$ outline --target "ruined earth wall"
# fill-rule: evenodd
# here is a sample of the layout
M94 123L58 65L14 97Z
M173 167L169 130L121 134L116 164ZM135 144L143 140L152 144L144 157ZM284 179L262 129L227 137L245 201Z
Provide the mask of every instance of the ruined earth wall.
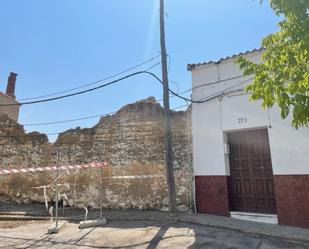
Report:
M166 208L167 202L167 191L165 178L164 155L164 129L163 109L152 97L126 106L113 115L102 117L98 124L91 128L83 129L78 128L66 131L60 135L55 143L49 143L46 135L37 133L25 134L22 126L19 125L3 116L0 119L0 166L6 168L17 168L56 165L56 152L59 152L59 165L85 163L105 159L109 165L104 169L103 182L104 193L103 198L103 204L105 208ZM177 198L179 206L183 209L189 205L190 195L190 173L192 161L191 140L191 115L190 111L172 112L172 126L175 154L175 173L177 189ZM49 200L54 198L54 185L55 173L46 172L8 175L0 177L1 194L22 202L38 201L43 202L44 198L43 191L46 187L46 195ZM87 169L75 171L62 172L59 179L62 198L71 206L81 206L89 204L97 207L99 199L100 179L99 169ZM141 179L136 178L130 179L115 179L114 176L139 176L142 175L157 175L153 178Z

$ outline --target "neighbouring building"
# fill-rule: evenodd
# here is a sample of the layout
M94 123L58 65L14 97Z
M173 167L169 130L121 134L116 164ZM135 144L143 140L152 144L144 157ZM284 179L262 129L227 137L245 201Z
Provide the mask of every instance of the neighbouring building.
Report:
M17 74L12 72L11 72L8 78L6 93L4 93L0 92L0 111L0 115L5 114L10 118L16 121L18 121L19 111L19 107L18 103L15 98L16 98L15 93L16 78ZM1 106L2 105L8 105L6 106Z
M251 81L252 77L244 77L235 60L240 55L258 63L264 50L254 50L221 59L216 62L211 61L197 64L188 64L188 70L192 72L193 100L205 100L204 103L193 104L192 117L193 147L193 161L195 181L197 212L227 216L263 219L285 225L299 226L309 228L309 128L292 128L290 119L283 120L280 115L280 110L275 107L268 109L263 109L260 102L251 102L243 89Z

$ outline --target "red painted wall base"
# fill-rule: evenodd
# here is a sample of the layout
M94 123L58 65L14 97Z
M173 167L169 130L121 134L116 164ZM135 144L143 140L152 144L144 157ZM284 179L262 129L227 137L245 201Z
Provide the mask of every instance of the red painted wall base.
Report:
M197 211L200 213L205 213L218 215L229 216L228 192L227 189L227 176L195 176L195 183L196 199Z
M274 175L274 184L276 200L277 212L279 224L284 225L301 227L305 228L309 228L309 175ZM200 213L205 213L225 216L229 216L228 181L228 176L195 176L196 199L197 211Z
M277 211L279 222L279 224L292 226L296 226L300 227L309 228L309 175L280 175L282 176L274 175L274 183L276 199Z

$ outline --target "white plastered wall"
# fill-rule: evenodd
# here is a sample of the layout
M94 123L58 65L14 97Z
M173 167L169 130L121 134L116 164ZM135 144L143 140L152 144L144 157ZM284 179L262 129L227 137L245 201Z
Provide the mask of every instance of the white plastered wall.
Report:
M226 133L232 131L262 128L268 128L273 168L274 175L290 175L309 174L309 129L307 128L296 130L291 126L290 119L282 120L279 110L276 108L269 110L262 110L260 102L249 102L249 95L236 91L226 95L221 99L217 99L201 104L193 104L192 126L193 136L193 159L195 175L229 175L229 169L228 156L225 152L224 145L226 141ZM192 70L192 75L193 89L192 98L196 100L211 96L226 89L229 91L238 90L247 85L250 81L250 77L242 78L238 65L234 63L234 59L229 59L218 64L210 64L198 67ZM257 62L260 56L260 52L257 52L245 55L252 60ZM211 84L215 81L221 81L221 83L215 84ZM211 83L207 86L202 86L207 83Z
M269 135L273 169L274 175L300 175L309 174L309 128L303 128L295 129L291 127L291 119L290 117L285 120L282 120L278 108L273 108L270 112L271 129L270 127L269 131Z

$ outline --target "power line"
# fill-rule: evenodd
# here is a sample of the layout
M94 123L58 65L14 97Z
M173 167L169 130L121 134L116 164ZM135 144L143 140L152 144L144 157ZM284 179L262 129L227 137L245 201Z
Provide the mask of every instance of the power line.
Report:
M40 126L56 124L68 123L77 121L86 120L102 117L115 114L117 112L109 112L111 113L107 113L95 115L82 117L73 119L69 119L63 120L46 122L38 123L28 123L24 124L8 125L4 127L15 127L22 126L26 127L35 126ZM183 105L173 108L174 110L179 109L187 106L188 105ZM158 99L157 102L162 101L162 99ZM174 96L173 94L172 96Z
M199 88L208 86L220 84L225 82L228 81L240 78L243 78L243 76L235 76L237 77L233 77L218 81L215 81L204 83L200 85L193 87L182 92L179 94L183 94ZM255 77L252 77L247 80L244 81L246 82L251 80Z
M164 134L159 134L155 132L154 132L151 134L143 135L137 138L138 137L135 137L130 139L126 138L123 140L129 141L127 140L135 141L142 140L147 137L148 138L155 137L156 139L160 139L164 138ZM92 142L93 143L97 143L101 142L102 143L106 143L106 139L98 138L100 139L81 139L81 137L75 137L78 139L78 143L74 145L79 145L84 146L83 143L88 143ZM17 138L23 138L21 137L13 137L7 137L9 138L15 138L15 141L10 143L0 143L1 146L12 146L12 144L20 144L21 146L26 144L26 141L23 141L22 141ZM114 135L111 133L97 133L97 135ZM34 141L40 143L40 145L44 143L45 142L50 142L48 141L36 141L38 140ZM28 142L33 142L33 140L29 141L27 141ZM69 144L67 143L62 143L63 144ZM185 136L187 135L182 135ZM61 142L59 142L60 143L61 145Z
M161 62L159 62L155 64L146 69L145 71L149 71L155 67L161 64Z
M121 81L132 77L137 75L144 74L148 74L154 77L162 84L162 81L154 74L150 72L146 71L137 71L139 72L132 73L123 77L120 78L101 85L92 88L77 92L56 97L49 98L45 99L32 101L17 103L4 104L0 104L0 106L7 106L26 105L36 104L40 103L53 101L66 98L75 96L83 94L100 89L117 83Z
M105 81L120 75L133 70L154 60L161 56L159 55L156 56L151 58L141 63L126 69L122 71L99 80L84 84L77 87L61 91L56 92L49 94L38 96L34 97L24 98L17 100L18 101L31 100L49 97L65 93L73 91L80 89L97 84L101 82ZM158 63L146 70L147 71L154 67L158 65Z
M233 80L236 79L242 78L245 76L241 75L239 76L231 77L226 79L215 81L213 81L201 84L192 88L192 90L196 89L201 87L214 85L226 82L227 81ZM254 78L255 77L251 77L250 80Z
M38 137L46 135L46 136L63 134L64 133L69 131L62 131L62 132L42 133L35 134L31 134L31 132L27 134L21 135L0 135L0 138L4 138L25 137L32 137L30 136ZM116 124L120 124L124 123L127 124L131 122L135 122L137 121L144 122L143 118L149 118L145 116L146 117L140 117L132 119L132 118L127 120L121 121L116 122ZM163 115L160 119L160 117L153 118L153 117L148 119L147 121L149 122L154 121L163 121ZM63 121L59 121L44 123L40 123L41 125L58 123L62 122L66 122L70 120L65 120ZM183 105L173 108L174 110L183 108L189 106L187 105ZM103 115L96 115L97 118L98 117L103 117L109 115L117 113L115 112L111 113L110 113ZM85 117L85 118L73 119L76 120L82 120L86 118L90 118L91 117ZM113 122L107 122L107 124L111 124ZM95 135L99 134L101 133L95 133ZM11 126L6 126L9 127L13 127ZM95 116L91 116L94 117L96 117Z
M1 136L0 134L0 138L33 138L37 139L41 136L47 135L45 136L53 135L57 135L65 133L66 132L62 132L56 133L56 132L54 133L41 134L37 134L19 135L13 135ZM97 136L98 135L112 135L116 133L104 132L99 132L94 134ZM148 137L150 137L157 133L155 132L151 132L154 134L143 134L141 138ZM96 141L96 139L86 140L81 139L81 137L75 137L81 140L79 141ZM71 134L74 135L79 135L77 134ZM103 139L102 141L104 141ZM4 143L3 145L5 145Z
M21 126L39 126L55 124L66 123L78 121L91 119L105 116L115 114L115 112L111 112L109 113L101 114L83 117L72 119L63 120L59 121L55 121L39 123L34 123L24 124ZM231 89L235 87L243 84L252 79L247 79L249 80L246 80L230 87L216 93L200 99L201 100L203 99L208 101L219 96L220 95ZM184 105L176 107L173 109L179 109L187 106L188 105ZM20 126L18 125L13 125L9 126L5 126L7 127L11 127ZM180 93L178 94L182 94L186 92L187 90ZM238 91L243 89L239 89L235 91ZM162 101L162 99L157 100L160 101Z
M42 134L34 134L16 135L0 135L0 138L38 138L42 136L58 135L60 134L64 135L64 134L66 131L62 132L58 132ZM95 136L100 135L112 135L116 133L104 132L99 132L94 134ZM157 132L152 132L153 134L143 134L142 137L146 137L153 136L154 133L156 133ZM82 141L86 141L87 140L80 139L80 137L75 137L78 138ZM76 132L75 134L71 134L74 135L78 135ZM161 119L159 120L163 122L163 119ZM89 140L87 141L91 141L93 140ZM142 131L141 133L143 133Z
M41 123L35 123L25 124L21 126L39 126L55 124L66 123L78 121L92 119L105 116L114 114L116 112L110 112L112 113L101 114L97 115L89 116L73 119L69 119L60 121L56 121Z
M38 123L28 123L24 124L8 125L4 127L15 127L22 126L26 127L37 126L42 126L56 124L68 123L77 121L86 120L102 117L115 114L117 112L109 112L111 113L107 113L95 115L82 117L73 119L69 119L63 120L46 122ZM188 105L183 105L173 108L174 110L179 109L187 106ZM158 101L162 101L160 98Z
M0 104L0 106L4 106L29 105L53 101L66 98L75 96L87 93L93 91L115 84L119 82L137 75L146 74L147 74L153 77L163 85L163 83L161 79L153 73L148 71L137 71L139 72L132 73L123 77L120 78L101 85L88 89L74 93L64 95L45 99L32 101L17 103L4 104ZM179 95L173 91L174 90L169 89L169 92L181 99L194 103L203 103L203 101L195 101L184 97Z
M238 86L240 86L252 80L252 78L251 78L249 79L248 79L232 86L224 89L224 90L221 91L207 97L206 99L202 98L201 102L204 103L204 101L207 101L206 102L215 98L226 95L227 93L231 93L229 92L228 91ZM232 91L233 92L243 91L243 88L239 89Z
M81 91L74 93L64 95L56 97L39 100L17 103L4 104L0 104L0 106L6 106L27 105L40 103L53 101L66 98L71 97L100 89L119 82L137 75L143 74L147 74L153 77L163 85L164 85L161 79L153 73L148 71L140 71L129 74L123 77L95 87ZM191 103L204 103L204 100L192 100L188 98L182 96L176 93L172 90L168 89L170 93L171 93L177 97ZM244 82L240 83L242 84L252 79L252 77Z
M44 133L37 134L33 134L29 133L24 135L0 135L0 138L10 138L21 137L38 136L42 136L46 135L46 136L63 134L64 133L68 131L61 131L63 132ZM205 102L203 103L211 101L221 96L224 96L230 93L243 91L243 89L235 89L237 90L228 91L223 94L222 93L212 96L207 97L209 98L202 100ZM141 117L138 117L140 118L122 121L118 121L117 124L126 123L131 122L129 121L141 120ZM59 121L44 123L39 123L42 124L48 124L59 123L68 122L71 120L65 120L63 121ZM110 113L101 115L92 116L93 117L103 117L106 115L111 115L116 113L117 112L112 112L114 113ZM175 110L180 109L186 107L188 107L188 105L183 105L173 108ZM152 121L157 120L163 121L163 119L161 118L152 118L148 121ZM81 120L89 118L91 118L91 116L90 117L81 118L77 119L71 119L74 120ZM96 135L99 134L101 133L96 133ZM110 133L105 133L108 134Z
M127 120L121 121L116 122L116 124L123 124L121 123L127 124L131 122L135 122L137 121L144 122L143 118L148 118L147 122L156 121L163 121L163 115L160 119L160 117L155 117L149 118L146 116L144 117L132 118ZM69 131L69 130L67 131L58 132L48 133L43 133L33 134L29 133L24 135L0 135L0 139L2 137L26 137L33 136L52 135L56 135L64 133ZM184 107L186 106L179 106L174 109L179 109ZM113 122L108 122L104 124L110 124ZM49 122L48 124L55 123L53 122ZM109 115L114 113L109 113L111 114L106 114ZM100 117L104 117L103 115ZM100 133L95 133L98 134Z
M179 92L180 90L178 83L174 81L170 80L169 82L174 84L176 86L177 90L177 94L182 94ZM172 96L174 96L173 94ZM170 95L170 97L171 97L171 96Z

